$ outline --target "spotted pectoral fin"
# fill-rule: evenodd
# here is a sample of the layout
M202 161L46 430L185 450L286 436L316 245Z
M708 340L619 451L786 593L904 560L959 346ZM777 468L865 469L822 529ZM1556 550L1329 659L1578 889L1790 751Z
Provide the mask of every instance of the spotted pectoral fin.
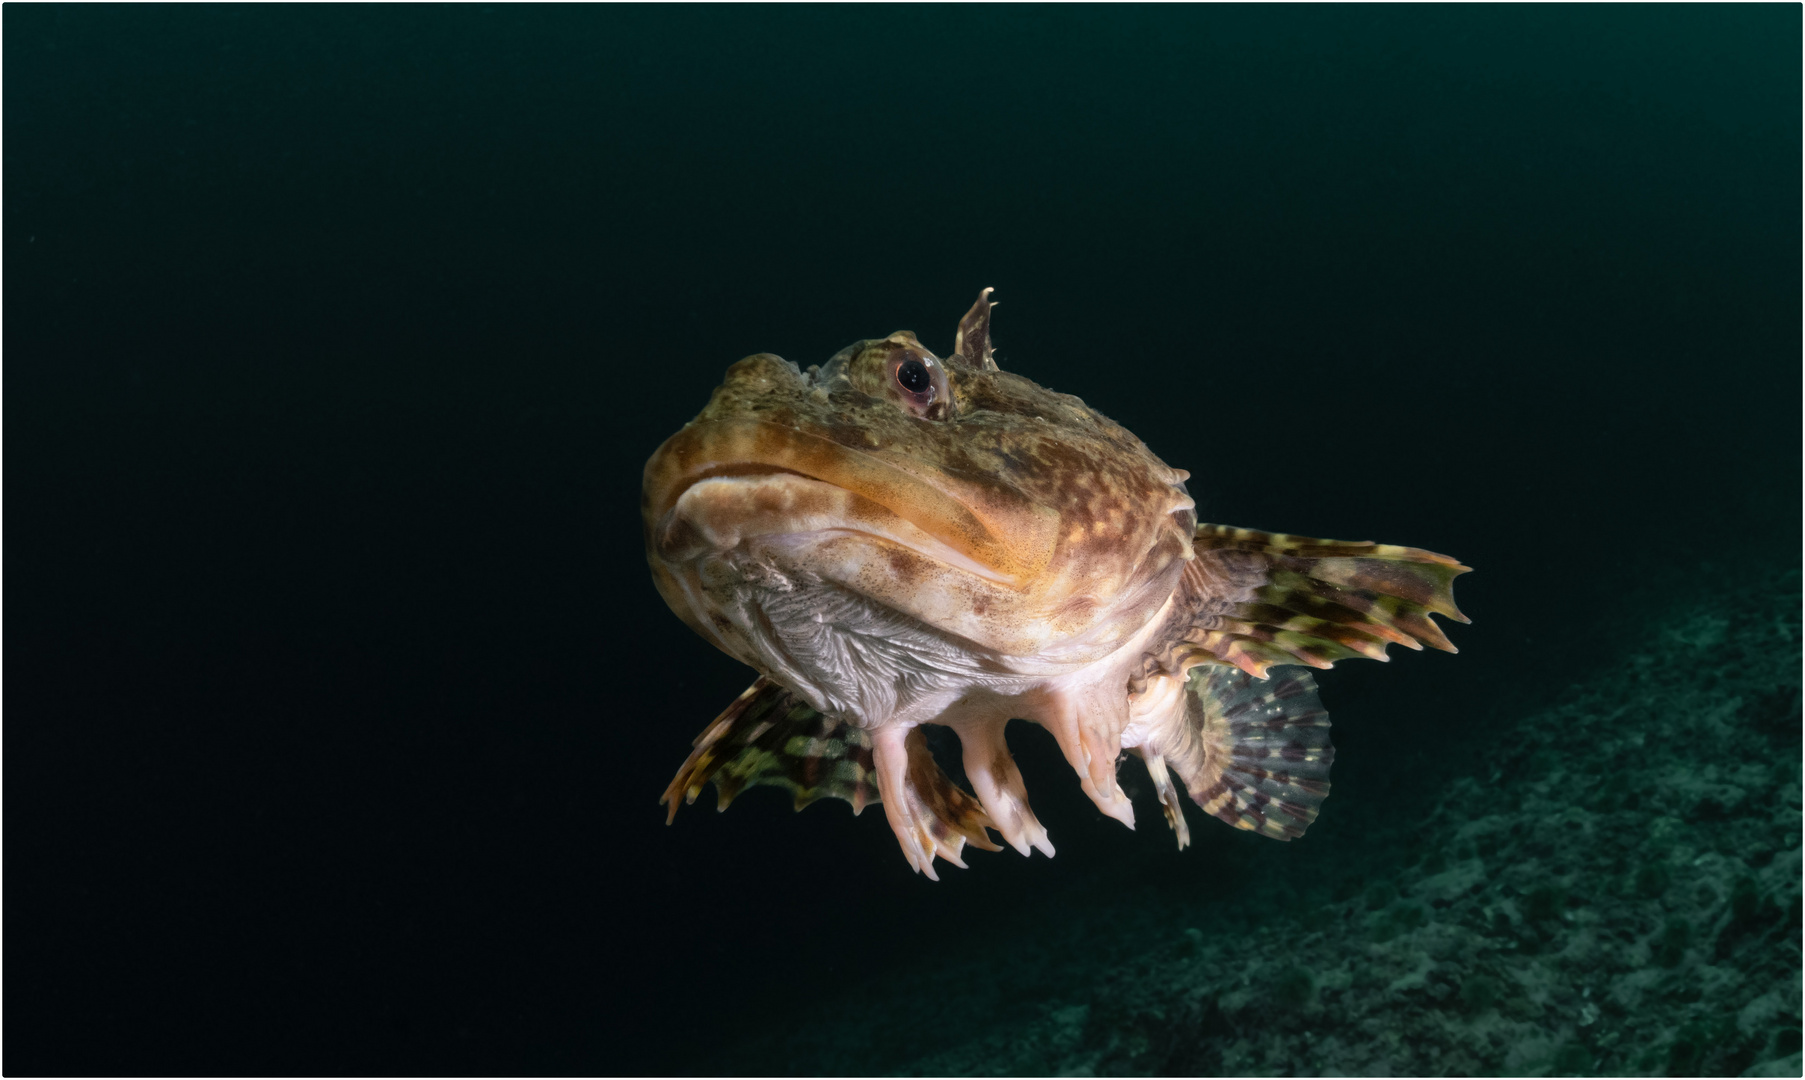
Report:
M1308 672L1296 667L1274 667L1264 680L1219 663L1196 667L1188 678L1182 705L1158 723L1150 738L1136 749L1145 758L1182 848L1189 837L1166 774L1168 768L1181 779L1192 799L1208 813L1236 827L1287 841L1302 835L1316 817L1329 792L1329 771L1335 754L1329 738L1329 722Z
M1388 643L1457 651L1430 617L1432 613L1467 623L1452 599L1452 580L1469 569L1452 558L1419 549L1370 543L1321 540L1200 523L1194 537L1194 558L1187 564L1177 593L1183 617L1161 651L1149 654L1146 673L1180 673L1197 664L1217 660L1257 676L1276 664L1301 664L1322 669L1351 656L1385 660Z
M667 823L673 820L680 804L692 804L709 781L716 785L718 809L724 810L743 789L762 784L791 790L798 810L825 796L850 802L856 815L869 805L885 802L873 735L829 718L781 686L761 676L696 738L693 750L659 801L668 806ZM932 875L931 862L937 856L962 866L959 855L966 843L987 850L1001 850L985 832L992 824L980 801L959 788L935 760L920 729L912 729L898 740L894 777L888 779L897 792L897 807L885 807L912 864ZM910 828L895 826L899 816Z
M871 742L867 733L827 717L794 694L762 676L696 738L694 748L659 802L668 806L667 823L674 819L679 803L691 804L710 780L716 784L718 808L724 810L743 789L758 785L780 786L792 791L797 810L824 796L849 801L855 814L879 800Z

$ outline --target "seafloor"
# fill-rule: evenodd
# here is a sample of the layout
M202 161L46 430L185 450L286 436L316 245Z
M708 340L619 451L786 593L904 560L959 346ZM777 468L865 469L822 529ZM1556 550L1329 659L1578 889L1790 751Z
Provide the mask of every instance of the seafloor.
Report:
M1385 835L1305 889L1261 881L1189 905L1125 899L1110 910L1088 910L1030 943L998 934L995 950L874 979L834 1004L808 1008L794 1025L731 1049L723 1060L760 1071L812 1074L1295 1075L1801 1075L1800 575L1795 568L1762 575L1746 564L1699 583L1693 594L1615 629L1594 670L1551 703L1491 732L1474 774L1433 781L1400 827L1423 837L1395 867L1384 864Z

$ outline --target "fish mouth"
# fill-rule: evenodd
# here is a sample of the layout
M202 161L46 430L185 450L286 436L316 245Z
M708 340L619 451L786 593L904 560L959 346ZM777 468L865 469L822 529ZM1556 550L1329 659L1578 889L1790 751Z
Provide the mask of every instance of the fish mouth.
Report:
M649 549L673 564L729 549L752 537L783 539L852 535L902 547L999 585L1018 587L1051 560L1057 524L1014 491L953 478L794 429L762 421L736 420L693 424L670 438L647 462L643 508Z

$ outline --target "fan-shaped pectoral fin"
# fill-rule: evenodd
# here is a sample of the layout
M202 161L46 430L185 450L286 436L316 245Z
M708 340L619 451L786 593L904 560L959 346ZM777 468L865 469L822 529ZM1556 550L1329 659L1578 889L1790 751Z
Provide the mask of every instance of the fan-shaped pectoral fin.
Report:
M681 805L692 804L708 782L717 786L717 808L723 810L747 787L769 785L789 789L798 810L823 797L845 799L856 815L878 798L869 739L865 733L825 716L781 686L761 676L694 740L694 749L659 801L668 806L667 824Z
M1195 801L1208 813L1237 828L1284 840L1300 837L1315 819L1330 790L1329 775L1334 756L1329 721L1308 671L1294 666L1273 667L1264 681L1227 665L1207 664L1194 671L1188 681L1185 737L1174 741L1179 750L1169 759Z

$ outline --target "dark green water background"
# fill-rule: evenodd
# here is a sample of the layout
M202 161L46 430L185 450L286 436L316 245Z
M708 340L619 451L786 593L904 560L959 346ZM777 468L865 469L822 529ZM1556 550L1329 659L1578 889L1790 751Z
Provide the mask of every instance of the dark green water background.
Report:
M1394 823L1517 711L1544 703L1701 566L1797 564L1800 480L1800 9L1796 6L1425 7L129 7L8 5L4 12L6 1073L784 1072L783 1057L733 1058L738 1041L867 997L873 1034L921 1055L1007 1019L980 1003L938 1029L886 1031L884 989L948 956L1006 950L1128 896L1174 909L1254 880L1323 890L1410 854ZM981 286L995 286L1001 364L1087 400L1186 469L1206 521L1434 548L1463 558L1461 652L1342 667L1321 679L1337 728L1336 792L1307 840L1285 847L1194 820L1195 848L1177 854L1143 790L1138 833L1099 818L1040 733L1013 735L1058 859L983 855L936 886L910 874L881 818L754 791L718 818L705 799L668 830L655 800L699 730L750 678L666 612L644 570L636 499L645 456L698 409L728 363L757 350L815 363L851 340L911 328L944 354L958 317Z

